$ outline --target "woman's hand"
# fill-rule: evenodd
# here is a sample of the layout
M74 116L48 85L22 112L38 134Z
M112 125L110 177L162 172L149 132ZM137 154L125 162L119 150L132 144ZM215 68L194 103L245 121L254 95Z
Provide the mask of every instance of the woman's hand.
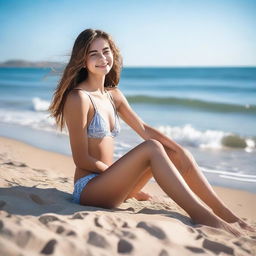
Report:
M182 175L183 175L189 172L189 170L191 170L196 163L191 153L186 149L182 147L181 147L175 151L166 147L165 146L165 150L170 159Z

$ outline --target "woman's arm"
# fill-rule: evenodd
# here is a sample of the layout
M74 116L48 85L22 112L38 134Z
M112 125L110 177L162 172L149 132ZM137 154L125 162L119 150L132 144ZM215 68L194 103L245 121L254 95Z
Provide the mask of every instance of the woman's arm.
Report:
M170 150L174 151L178 151L183 148L178 144L162 133L161 132L145 123L132 109L127 100L123 94L120 90L116 88L111 91L111 93L114 99L116 106L117 109L120 116L135 132L145 140L149 139L153 139L157 140L165 147Z
M165 148L176 152L182 149L182 147L167 136L162 133L158 130L148 125L148 124L145 123L143 124L144 128L144 132L148 138L154 139L160 142Z
M156 129L150 126L143 121L132 109L127 100L123 94L118 88L111 90L111 93L114 99L116 106L120 116L135 132L145 140L150 139L154 139L160 142L164 147L166 152L169 157L174 163L179 171L183 174L187 173L188 170L193 167L195 163L194 159L190 152Z

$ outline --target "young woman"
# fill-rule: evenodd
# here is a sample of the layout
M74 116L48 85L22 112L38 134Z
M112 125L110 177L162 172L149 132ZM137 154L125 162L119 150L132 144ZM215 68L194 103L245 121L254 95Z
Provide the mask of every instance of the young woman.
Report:
M219 198L203 175L193 157L188 151L160 132L143 122L131 108L125 97L118 88L118 84L122 65L122 60L118 49L109 35L103 31L88 29L80 33L74 44L70 60L66 67L56 90L49 110L61 129L66 125L68 129L73 159L76 166L74 178L74 185L73 200L79 204L108 208L116 207L130 197L134 197L140 200L147 200L151 196L140 191L152 176L163 190L180 206L187 212L194 222L222 229L239 236L240 232L229 224L236 222L244 229L253 230L250 226L234 214ZM114 139L120 131L119 116L145 140L122 157L113 163ZM204 201L213 211L212 212L202 204L196 195Z

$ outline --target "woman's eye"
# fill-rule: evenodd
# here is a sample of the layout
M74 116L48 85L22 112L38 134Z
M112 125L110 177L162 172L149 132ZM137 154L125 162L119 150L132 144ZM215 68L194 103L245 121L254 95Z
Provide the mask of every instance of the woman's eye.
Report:
M99 55L101 54L95 53L89 55L92 57ZM111 52L108 50L106 51L104 51L103 54L109 54Z

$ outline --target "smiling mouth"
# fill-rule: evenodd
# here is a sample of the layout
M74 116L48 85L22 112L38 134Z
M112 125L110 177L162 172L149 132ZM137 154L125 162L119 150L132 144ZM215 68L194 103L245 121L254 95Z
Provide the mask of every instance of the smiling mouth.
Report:
M95 66L98 67L103 68L107 66L108 64L107 62L107 64L99 66Z

